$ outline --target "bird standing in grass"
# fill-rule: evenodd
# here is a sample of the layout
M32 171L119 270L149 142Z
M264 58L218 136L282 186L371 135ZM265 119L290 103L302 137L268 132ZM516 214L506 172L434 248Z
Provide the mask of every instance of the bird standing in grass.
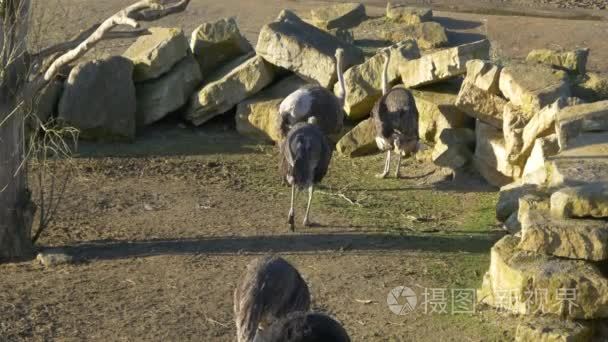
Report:
M398 158L395 174L396 179L400 176L400 170L401 158L417 152L419 148L419 135L418 131L419 123L419 115L412 92L402 87L396 87L389 90L389 86L387 76L390 59L390 48L385 48L379 51L384 55L384 62L382 76L382 89L383 95L375 104L372 110L372 117L376 130L376 144L381 151L387 151L383 172L377 175L378 178L385 178L388 174L390 169L391 153L394 149L398 156Z
M282 145L280 149L285 167L281 168L283 177L292 188L291 193L291 204L288 218L288 222L291 231L295 231L295 213L294 204L298 190L304 189L308 189L308 200L303 225L310 226L309 215L314 189L314 185L320 182L326 174L332 157L333 151L324 133L318 125L315 116L310 116L307 123L298 123L292 127Z
M234 310L238 342L252 342L258 331L268 328L272 323L279 320L292 312L309 310L311 300L308 286L299 273L292 265L282 258L275 256L265 256L253 260L247 267L246 271L234 293Z

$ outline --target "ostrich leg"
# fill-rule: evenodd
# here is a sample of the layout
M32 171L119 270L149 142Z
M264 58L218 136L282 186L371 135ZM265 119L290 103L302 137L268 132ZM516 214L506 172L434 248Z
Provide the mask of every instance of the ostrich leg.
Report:
M288 217L288 224L290 225L290 229L292 232L295 231L295 220L294 218L295 214L294 205L296 194L296 188L295 183L293 186L292 184L291 201L291 205Z
M402 157L402 154L400 150L398 153L397 166L396 164L395 174L395 178L400 178L400 169Z
M307 207L304 220L303 223L304 226L309 226L310 222L309 221L309 213L311 205L312 198L314 190L314 186L312 184L309 188L309 193Z
M391 155L391 150L388 150L387 153L384 169L382 173L376 175L377 178L384 178L388 175L390 167Z

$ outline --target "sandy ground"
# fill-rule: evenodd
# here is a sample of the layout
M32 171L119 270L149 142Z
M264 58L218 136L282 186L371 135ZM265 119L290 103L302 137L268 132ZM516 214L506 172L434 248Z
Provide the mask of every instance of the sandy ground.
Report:
M75 161L76 171L55 220L41 238L41 246L64 247L79 260L77 264L46 269L33 262L0 265L0 341L109 341L229 341L233 340L232 292L245 265L256 255L278 252L298 267L312 288L315 308L328 312L341 320L355 341L511 341L518 319L478 306L473 314L425 314L421 308L405 316L394 315L386 305L387 292L396 287L461 289L478 287L489 262L489 248L502 235L495 226L493 216L496 194L474 174L467 184L440 182L432 166L407 160L402 180L376 180L372 176L383 164L380 155L356 159L334 158L330 173L313 204L313 220L321 225L289 235L284 224L289 190L279 185L275 172L276 158L273 147L261 146L235 134L229 117L208 127L180 129L171 120L146 131L134 145L83 144ZM449 29L453 42L464 42L488 35L498 52L506 58L523 58L531 48L589 46L592 50L589 66L593 71L608 71L604 36L608 28L606 22L436 11L436 18ZM193 0L188 12L164 19L158 25L181 26L188 33L201 22L235 15L244 33L254 43L260 27L275 17L282 8L292 8L301 13L327 2L299 1L223 1ZM75 0L49 0L48 4L62 15L47 10L46 20L55 28L40 33L46 43L57 41L105 17L132 1L128 0L87 1ZM96 55L121 52L129 43L120 41L102 44ZM369 15L381 14L382 6L368 6ZM446 2L437 6L444 10L455 3ZM550 12L562 17L564 12Z

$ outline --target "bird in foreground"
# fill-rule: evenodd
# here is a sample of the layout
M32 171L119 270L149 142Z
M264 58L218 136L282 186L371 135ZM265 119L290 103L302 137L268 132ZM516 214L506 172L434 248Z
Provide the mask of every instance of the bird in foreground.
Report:
M306 312L294 312L272 324L268 329L259 331L253 342L350 342L350 338L342 325L332 318L322 313Z
M280 103L278 119L279 135L283 140L286 137L291 127L300 122L306 122L310 116L316 116L317 122L322 131L327 135L338 134L343 128L345 114L343 109L346 93L343 74L344 54L344 49L338 48L335 53L337 78L340 86L340 90L338 96L334 95L331 91L319 85L307 85L300 88L289 95Z
M389 90L389 86L387 78L388 68L390 60L390 50L386 48L380 51L384 57L384 63L382 77L382 96L375 104L372 110L372 117L376 131L376 144L381 151L387 151L384 169L382 173L375 175L379 178L385 178L388 174L390 169L391 153L393 151L398 154L398 159L395 174L396 178L400 177L400 170L401 158L417 152L419 148L419 135L418 131L419 123L419 115L412 92L402 87L396 87Z
M280 148L282 163L280 170L283 178L292 187L291 192L291 204L288 216L288 223L291 231L295 231L295 213L294 204L298 190L308 189L308 200L303 225L310 226L309 215L314 189L314 185L320 182L327 173L332 156L333 151L324 133L317 124L317 120L315 116L310 116L307 123L298 123L292 127Z
M308 286L297 270L283 258L275 256L265 256L255 259L248 264L246 271L234 293L234 310L238 342L249 342L253 341L258 331L266 329L273 323L293 312L309 310L311 300Z

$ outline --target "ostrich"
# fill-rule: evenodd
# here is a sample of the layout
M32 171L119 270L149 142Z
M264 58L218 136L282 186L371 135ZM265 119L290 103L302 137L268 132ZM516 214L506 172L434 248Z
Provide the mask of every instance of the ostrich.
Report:
M310 306L310 293L307 285L297 270L283 258L275 256L266 256L255 259L247 265L247 269L234 293L234 309L238 342L251 342L259 329L267 328L275 321L294 311L307 311Z
M297 190L308 188L308 200L303 225L308 227L309 223L309 213L315 184L321 181L327 172L333 152L325 135L321 129L317 124L317 120L315 116L310 116L307 123L298 123L293 126L289 132L280 149L284 167L281 168L282 176L292 188L291 193L291 204L288 218L288 222L291 231L295 231L295 219L294 204Z
M330 135L339 133L342 129L345 114L343 110L346 93L345 88L342 67L343 69L344 49L338 48L335 54L337 75L340 86L340 94L336 97L332 92L325 88L318 85L310 85L304 86L290 94L280 103L278 119L279 134L282 140L286 137L291 127L299 122L306 122L310 116L315 116L321 129L325 134Z
M340 323L328 316L320 313L306 312L294 312L272 324L270 328L264 331L259 331L253 342L351 342L347 333Z
M389 90L389 86L387 78L388 68L390 60L390 51L387 47L380 51L384 57L384 62L382 76L382 89L383 95L375 104L372 110L372 117L376 130L376 144L381 151L387 151L384 169L382 173L375 175L379 178L385 178L389 173L391 158L391 150L394 150L398 155L398 159L394 177L399 178L401 159L403 155L408 155L417 151L419 147L419 143L418 122L419 116L413 96L409 90L401 87L397 87Z

